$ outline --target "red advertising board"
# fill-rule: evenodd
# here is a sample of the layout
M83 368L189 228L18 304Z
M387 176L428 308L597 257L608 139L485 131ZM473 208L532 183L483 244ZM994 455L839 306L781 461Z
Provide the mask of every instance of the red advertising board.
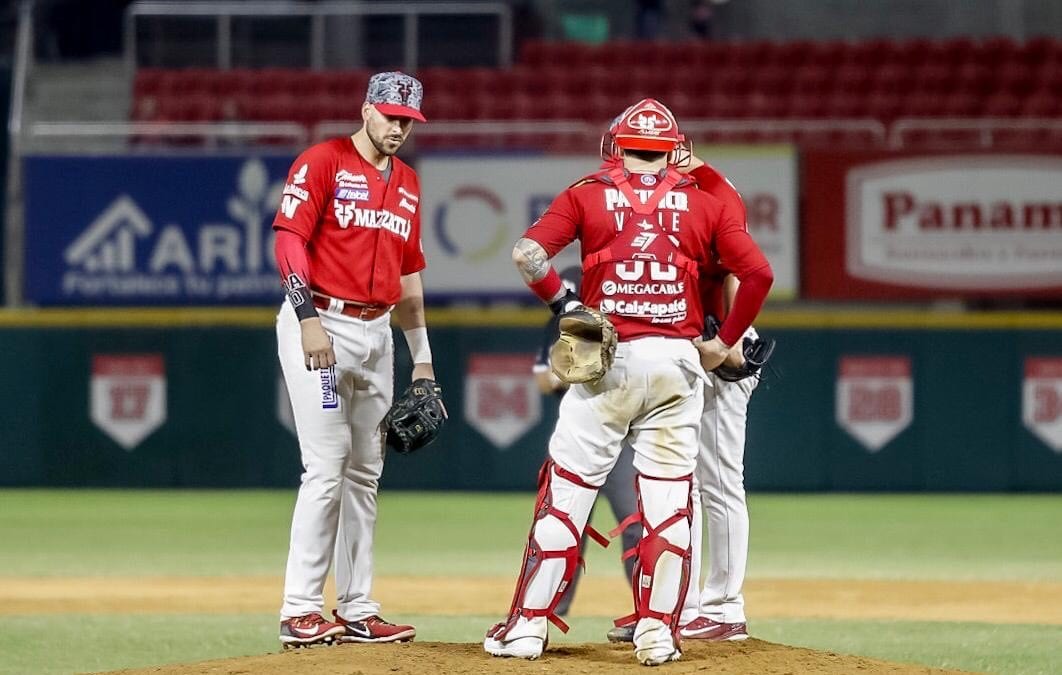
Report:
M1062 155L1036 154L835 152L807 151L802 160L804 215L801 244L802 294L805 298L850 300L1026 296L1062 298Z

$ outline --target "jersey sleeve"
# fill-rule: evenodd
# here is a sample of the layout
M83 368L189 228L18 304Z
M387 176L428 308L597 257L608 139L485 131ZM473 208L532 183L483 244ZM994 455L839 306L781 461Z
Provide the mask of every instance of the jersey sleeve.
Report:
M730 211L741 223L747 223L747 210L742 198L735 186L721 173L709 165L705 164L690 172L690 176L696 180L700 189L710 194L722 202L726 210Z
M418 207L412 218L409 239L404 243L400 275L404 276L421 271L427 266L423 251L423 245L421 235L421 221L420 208ZM419 195L419 186L417 191Z
M755 319L773 283L773 274L769 262L749 234L745 223L739 220L731 210L724 207L720 210L713 238L714 246L720 260L720 264L735 275L741 283L735 300L719 332L719 337L726 345L732 345L738 341Z
M543 215L529 227L523 236L536 242L541 245L549 257L553 257L576 239L580 223L582 219L581 210L570 189L557 196Z
M334 176L335 159L325 145L317 145L306 150L293 162L283 192L280 204L273 223L274 230L287 230L302 236L306 241L310 240L321 218L322 213L332 195Z

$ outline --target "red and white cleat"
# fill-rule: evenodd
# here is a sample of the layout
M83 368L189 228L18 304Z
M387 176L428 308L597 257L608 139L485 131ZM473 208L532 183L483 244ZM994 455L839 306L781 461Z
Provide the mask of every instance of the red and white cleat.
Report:
M341 626L344 632L339 636L338 641L346 643L382 643L411 641L415 638L416 632L415 628L410 625L393 624L376 615L357 620L348 621L333 611L337 624Z
M702 615L679 629L681 637L688 639L698 639L712 641L738 641L748 639L747 622L733 623L717 622Z
M319 613L310 613L304 615L283 620L280 624L280 633L279 638L285 648L306 646L331 643L345 632L344 627L339 624L328 621Z

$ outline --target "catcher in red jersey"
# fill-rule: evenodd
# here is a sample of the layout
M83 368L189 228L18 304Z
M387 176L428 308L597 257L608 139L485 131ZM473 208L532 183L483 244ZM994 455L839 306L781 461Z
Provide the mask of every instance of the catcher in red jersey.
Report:
M288 295L277 317L278 353L293 409L304 470L294 510L281 613L280 639L286 647L328 642L388 642L414 639L415 628L384 621L371 595L378 482L383 468L384 439L380 428L393 399L393 346L390 318L393 309L414 360L413 379L435 380L427 334L420 271L426 267L420 240L420 190L417 174L395 155L411 133L415 121L426 121L420 110L423 93L421 82L401 72L374 74L361 109L363 125L355 134L311 146L294 161L274 223L276 260ZM324 618L323 588L334 558L337 596L333 620Z
M706 372L724 361L756 315L773 280L769 264L740 221L674 166L685 141L670 110L651 98L629 107L613 123L603 141L607 158L620 158L566 189L516 243L512 257L525 282L560 318L561 337L551 353L554 371L574 384L563 400L540 479L534 519L510 610L505 619L488 630L484 650L494 655L537 659L546 644L549 622L567 629L554 612L579 562L579 542L585 530L599 539L586 522L598 489L612 469L624 440L633 448L639 511L619 527L639 521L643 535L636 549L634 650L638 661L649 666L680 659L679 616L690 575L691 495ZM701 341L704 318L698 285L701 271L721 259L744 283L717 337ZM582 299L563 287L550 259L575 240L580 244L583 272Z

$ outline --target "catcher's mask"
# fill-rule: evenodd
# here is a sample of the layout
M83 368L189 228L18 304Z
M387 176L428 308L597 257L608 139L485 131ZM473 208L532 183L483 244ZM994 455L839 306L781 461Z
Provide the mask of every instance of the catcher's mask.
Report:
M668 163L681 166L689 162L692 152L692 146L681 132L674 114L663 104L653 98L646 98L629 107L612 121L608 130L602 137L601 146L601 156L605 161L620 159L620 149L668 153Z

